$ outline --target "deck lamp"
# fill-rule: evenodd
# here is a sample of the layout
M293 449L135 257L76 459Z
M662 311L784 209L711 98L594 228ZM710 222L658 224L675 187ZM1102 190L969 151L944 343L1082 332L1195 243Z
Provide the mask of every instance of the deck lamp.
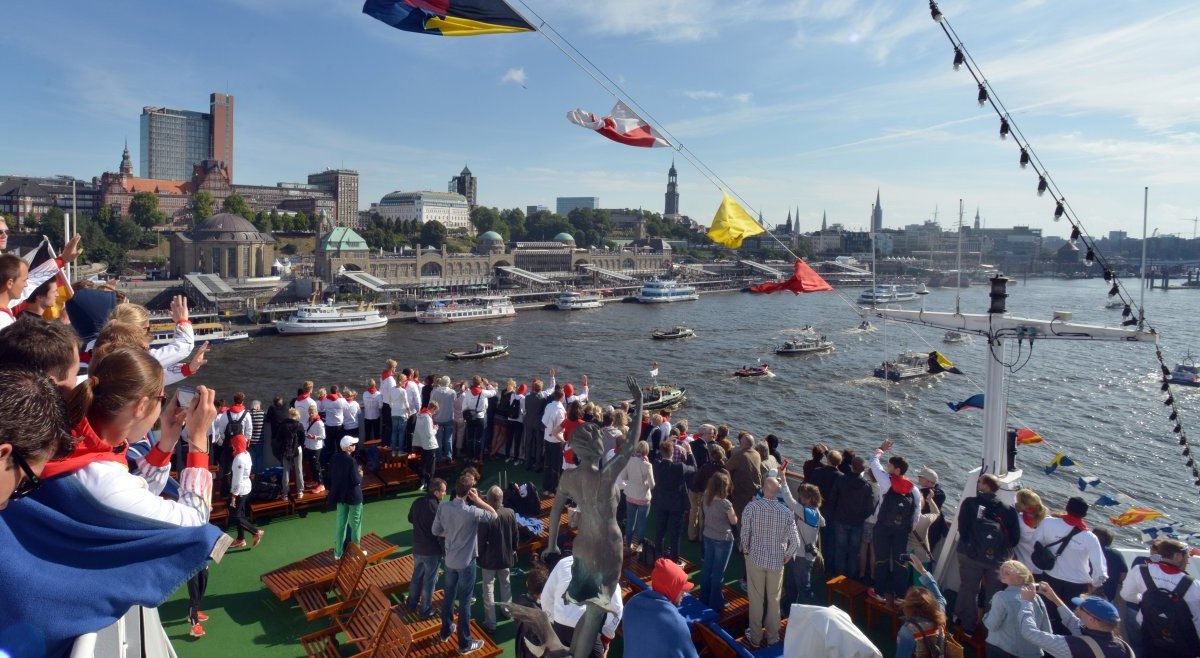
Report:
M1007 118L1002 118L999 131L1001 140L1005 140L1010 132L1010 127Z
M1103 277L1106 282L1113 280L1113 273L1109 268L1105 268L1103 273Z
M1028 151L1025 147L1021 147L1020 152L1020 156L1019 163L1021 168L1023 169L1027 167L1030 161L1030 157Z
M986 89L981 82L978 86L978 95L977 100L980 107L984 106L988 101L988 93Z
M960 47L955 46L954 52L953 69L957 72L963 64L965 60L963 52Z
M1114 282L1112 287L1110 289L1108 295L1109 297L1113 297L1119 294L1119 283Z
M1043 196L1048 188L1048 183L1044 175L1040 175L1039 180L1037 192L1038 196Z
M1006 288L1009 279L998 275L990 280L991 288L989 294L990 304L988 314L1004 314L1006 311L1006 305L1005 301L1007 297Z
M1085 260L1088 265L1092 265L1095 260L1095 254L1093 246L1089 245L1086 252Z
M929 4L931 16L932 19L937 22L941 22L943 19L943 15L939 8L934 0L930 0Z

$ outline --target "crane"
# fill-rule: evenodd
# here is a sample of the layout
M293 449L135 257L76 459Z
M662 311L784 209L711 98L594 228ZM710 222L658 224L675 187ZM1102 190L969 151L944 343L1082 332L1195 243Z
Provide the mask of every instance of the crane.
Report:
M1200 217L1196 217L1192 218L1181 218L1177 221L1185 221L1193 223L1193 235L1192 239L1195 239L1197 236L1197 226L1200 225Z

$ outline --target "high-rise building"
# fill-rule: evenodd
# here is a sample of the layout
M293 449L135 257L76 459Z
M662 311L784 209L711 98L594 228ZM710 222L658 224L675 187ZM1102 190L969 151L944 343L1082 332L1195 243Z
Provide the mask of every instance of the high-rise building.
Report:
M549 208L546 206L538 204L540 205L528 205L526 208L526 217L532 216L541 212L549 212Z
M883 216L879 190L877 187L877 199L872 209L871 224L871 232L878 233L882 231L883 223Z
M477 204L477 179L472 174L468 167L465 166L459 175L452 178L448 185L448 192L460 194L467 199L469 208L473 210Z
M665 196L665 203L664 216L673 217L679 215L679 195L677 189L677 172L673 160L668 173L668 179L667 190Z
M151 106L144 107L140 121L140 178L166 180L184 180L191 177L195 165L207 160L217 160L223 163L226 171L232 176L234 148L233 135L233 118L234 100L232 95L213 93L210 97L210 113Z
M316 187L333 195L336 202L336 209L333 215L329 219L334 227L360 227L359 218L359 184L357 171L346 169L334 169L308 175L308 184Z
M595 197L557 197L556 202L556 214L566 217L573 209L580 208L595 209L599 208L599 200Z
M410 192L397 191L385 195L376 207L378 213L384 218L405 221L416 220L421 224L430 221L438 221L448 230L465 230L471 233L470 213L467 200L463 195L451 192L416 191Z

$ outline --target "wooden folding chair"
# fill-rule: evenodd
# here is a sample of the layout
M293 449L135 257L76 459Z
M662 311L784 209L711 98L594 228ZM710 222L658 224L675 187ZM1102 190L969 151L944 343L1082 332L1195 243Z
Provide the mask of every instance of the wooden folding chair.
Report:
M296 600L306 619L311 621L319 617L328 616L339 612L356 598L356 591L363 574L367 567L367 558L358 544L350 543L338 564L333 581L307 584L295 592Z

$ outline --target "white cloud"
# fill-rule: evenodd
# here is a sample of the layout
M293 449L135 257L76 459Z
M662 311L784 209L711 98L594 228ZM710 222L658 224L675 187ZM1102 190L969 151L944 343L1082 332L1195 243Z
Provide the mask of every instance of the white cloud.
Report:
M724 96L723 92L708 90L690 90L682 92L689 98L695 100L709 100L722 98Z
M523 68L511 68L507 70L500 80L500 84L513 83L525 88L527 81L527 75Z
M748 104L752 98L752 93L748 92L738 92L734 93L716 90L684 90L683 95L692 100L730 100L738 104L743 105Z

